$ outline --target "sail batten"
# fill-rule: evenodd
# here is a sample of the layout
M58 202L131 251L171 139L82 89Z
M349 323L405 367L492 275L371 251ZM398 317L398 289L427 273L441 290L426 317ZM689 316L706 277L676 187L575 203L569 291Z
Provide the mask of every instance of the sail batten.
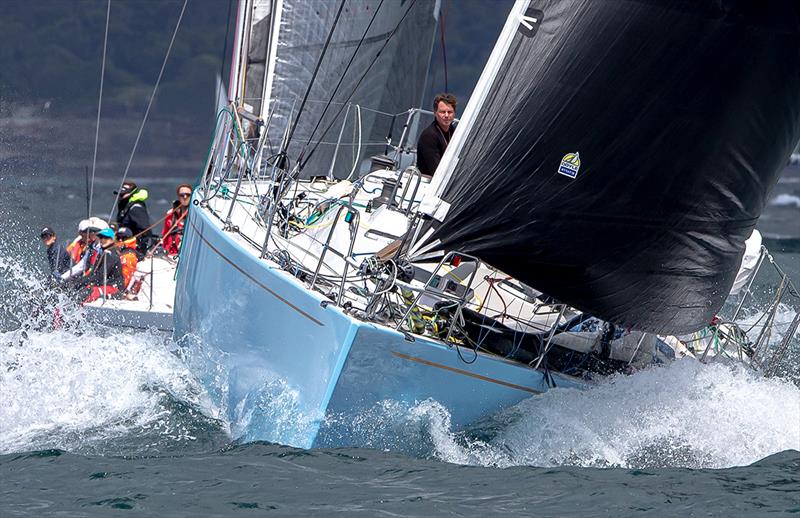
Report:
M782 169L800 136L800 6L795 2L600 0L533 0L516 4L523 12L485 97L472 114L474 121L461 133L459 150L452 150L451 163L437 171L442 210L430 236L415 245L418 250L457 250L474 255L550 296L611 322L651 332L681 333L702 328L721 306L732 285L748 238Z

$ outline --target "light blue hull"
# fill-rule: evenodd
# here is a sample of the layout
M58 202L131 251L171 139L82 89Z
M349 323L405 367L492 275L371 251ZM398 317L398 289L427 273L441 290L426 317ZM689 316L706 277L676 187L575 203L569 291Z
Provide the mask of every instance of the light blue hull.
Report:
M549 390L543 372L489 355L480 355L475 363L465 363L453 348L420 337L411 342L396 330L354 319L333 306L323 307L323 296L309 291L292 276L260 260L212 221L206 211L195 208L186 226L177 280L175 319L175 336L189 347L189 360L217 404L224 408L234 436L246 440L264 440L298 447L374 445L370 435L375 430L363 420L388 404L411 406L430 399L447 408L454 428L466 426L520 401ZM558 387L580 387L584 383L571 377L554 375ZM465 359L472 359L473 351L465 351Z

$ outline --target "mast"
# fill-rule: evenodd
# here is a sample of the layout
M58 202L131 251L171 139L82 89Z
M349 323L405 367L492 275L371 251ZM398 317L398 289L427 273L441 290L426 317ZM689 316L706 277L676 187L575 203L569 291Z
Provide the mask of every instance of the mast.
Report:
M267 60L263 82L262 99L260 114L261 118L266 120L269 114L272 88L278 44L278 37L282 14L283 4L283 0L272 0L271 9L272 22L268 42Z
M252 0L239 0L237 11L237 19L229 81L228 93L229 97L229 102L238 102L243 96L242 88L244 75L244 68L246 65L246 50L247 46L245 42L249 40L249 18L252 11Z

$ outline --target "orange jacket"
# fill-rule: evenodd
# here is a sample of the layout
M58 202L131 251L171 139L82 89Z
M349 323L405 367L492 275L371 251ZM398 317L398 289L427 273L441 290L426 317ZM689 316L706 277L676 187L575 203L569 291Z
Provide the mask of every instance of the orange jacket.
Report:
M136 252L136 239L132 238L119 244L119 257L122 267L122 273L124 281L125 288L130 287L133 276L138 264L138 258Z
M73 264L77 264L80 260L86 248L86 243L81 236L77 236L66 248L66 249L72 260Z

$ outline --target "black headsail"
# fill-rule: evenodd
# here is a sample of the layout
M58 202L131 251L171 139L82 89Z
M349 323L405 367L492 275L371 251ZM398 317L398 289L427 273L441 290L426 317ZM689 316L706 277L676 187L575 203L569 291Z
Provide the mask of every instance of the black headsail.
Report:
M470 107L434 179L435 196L426 200L427 211L436 216L433 234L426 234L415 249L464 251L560 300L611 322L653 332L685 333L704 326L725 301L741 260L745 239L749 236L781 171L800 136L800 3L796 1L658 0L535 0L515 5L512 33L506 28L494 53L496 69L474 106Z

